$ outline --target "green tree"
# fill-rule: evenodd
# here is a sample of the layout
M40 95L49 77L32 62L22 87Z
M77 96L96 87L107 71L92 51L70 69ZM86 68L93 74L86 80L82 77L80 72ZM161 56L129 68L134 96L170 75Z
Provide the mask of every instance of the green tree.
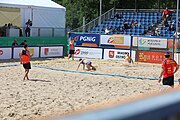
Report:
M82 26L83 21L82 21L84 16L85 18L87 23L99 16L99 0L68 0L54 0L54 1L63 6L66 7L66 26L72 28L70 29L74 29L78 27ZM101 0L103 1L102 12L103 13L108 10L112 8L113 6L113 0Z
M82 26L83 18L84 16L85 18L87 23L99 16L99 4L100 0L53 0L66 8L66 26L72 29L78 28L78 27ZM158 9L159 7L163 9L166 7L171 8L176 8L176 0L140 0L102 0L102 13L103 13L110 9L114 7L117 9L135 9L135 5L136 7L138 9ZM136 5L135 2L135 1L136 1Z

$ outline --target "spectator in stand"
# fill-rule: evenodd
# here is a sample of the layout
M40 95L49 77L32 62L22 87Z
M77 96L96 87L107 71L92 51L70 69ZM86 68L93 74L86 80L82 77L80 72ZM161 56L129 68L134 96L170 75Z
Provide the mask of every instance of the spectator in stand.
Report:
M175 26L173 22L171 25L170 23L169 30L171 31L175 31Z
M106 26L105 33L105 34L109 34L110 32L110 30L108 26Z
M19 45L24 45L22 46L27 45L27 41L25 40Z
M114 18L119 19L123 18L122 17L121 13L116 12L114 16Z
M175 31L174 35L176 38L180 38L180 32L178 32L176 33Z
M130 27L127 22L124 22L124 25L123 30L126 30L131 28L131 24Z
M160 33L159 28L156 28L155 31L155 36L160 36Z
M135 26L139 23L133 21L131 22L131 26Z
M12 46L18 46L17 40L15 38L12 44Z
M171 17L170 16L170 12L176 12L173 10L169 10L166 6L166 8L163 12L162 17L164 20L165 21L169 20Z

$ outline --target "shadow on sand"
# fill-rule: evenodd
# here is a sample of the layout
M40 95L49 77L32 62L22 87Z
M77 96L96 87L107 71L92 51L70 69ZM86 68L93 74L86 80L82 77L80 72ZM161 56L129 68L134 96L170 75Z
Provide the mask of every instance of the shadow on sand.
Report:
M37 81L41 82L52 82L47 80L34 79L30 79L31 80L27 80L30 81L39 82Z

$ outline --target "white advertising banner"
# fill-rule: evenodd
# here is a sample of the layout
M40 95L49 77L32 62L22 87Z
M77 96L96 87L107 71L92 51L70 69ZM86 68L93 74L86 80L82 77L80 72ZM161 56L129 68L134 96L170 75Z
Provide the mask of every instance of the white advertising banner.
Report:
M138 37L134 37L133 35L133 41L132 46L136 46L137 48L138 44Z
M75 47L75 57L84 58L98 58L102 59L102 52L103 52L102 48L95 48L81 47Z
M175 53L174 58L178 65L180 65L180 53Z
M114 49L104 49L104 59L113 60L117 60L124 61L127 54L128 52L130 55L130 50L126 50ZM135 60L135 56L136 52L134 51L132 51L132 53L131 57L134 62Z
M138 40L138 47L142 47L157 48L167 48L167 39L157 38L151 38L139 37Z
M28 47L28 48L30 52L30 54L34 55L30 58L38 58L39 56L39 47ZM19 58L19 53L25 48L21 47L16 47L15 46L14 50L13 54L14 52L13 56L14 60L16 58Z
M40 57L63 57L63 51L64 53L63 46L48 46L46 47L41 47L41 52Z
M101 35L100 38L100 44L105 45L113 45L126 46L130 46L131 42L130 43L131 39L131 36L127 35Z
M12 48L0 48L0 59L11 59L12 55Z

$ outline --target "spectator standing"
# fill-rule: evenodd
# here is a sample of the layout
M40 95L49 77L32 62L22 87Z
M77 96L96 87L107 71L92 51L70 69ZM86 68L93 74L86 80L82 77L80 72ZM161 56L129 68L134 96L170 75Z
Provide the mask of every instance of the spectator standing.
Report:
M6 23L2 28L2 33L3 31L2 36L6 36L6 30L8 27Z
M26 37L30 37L30 29L31 31L30 26L32 26L32 22L29 18L27 22L26 21L26 26L25 33Z
M165 21L169 20L170 18L170 12L176 12L173 10L169 10L166 6L166 8L163 12L162 17L164 20Z

